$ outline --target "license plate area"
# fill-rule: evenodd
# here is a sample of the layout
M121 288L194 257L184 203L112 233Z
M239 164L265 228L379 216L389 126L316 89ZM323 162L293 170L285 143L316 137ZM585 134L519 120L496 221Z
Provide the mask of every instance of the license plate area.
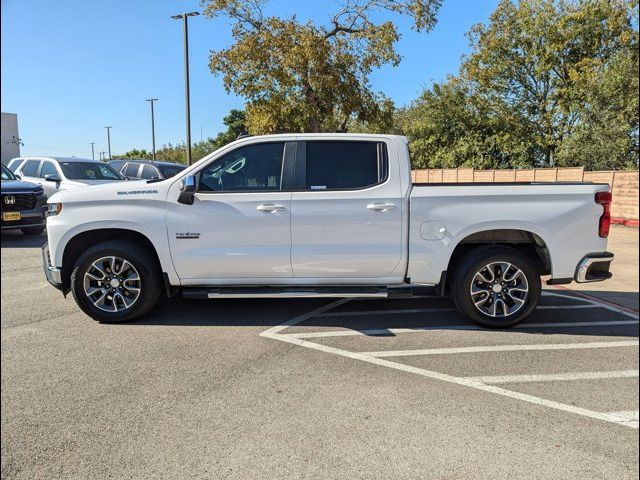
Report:
M2 215L2 220L5 221L17 221L21 220L21 213L19 212L3 212Z

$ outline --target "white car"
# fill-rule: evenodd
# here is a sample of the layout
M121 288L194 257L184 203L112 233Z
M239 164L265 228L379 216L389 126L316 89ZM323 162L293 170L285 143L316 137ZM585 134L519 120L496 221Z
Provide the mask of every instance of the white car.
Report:
M608 184L574 183L486 184L411 184L409 148L405 136L362 134L287 134L243 138L217 150L169 180L120 183L58 193L49 199L48 244L43 247L43 259L47 280L66 294L71 291L81 309L95 319L114 323L138 318L152 308L161 295L180 293L189 298L259 297L285 297L410 296L430 285L434 294L451 294L459 309L475 321L490 327L509 327L527 318L537 306L541 290L541 275L550 275L550 284L607 280L613 255L606 252L611 198Z
M41 185L48 197L60 191L83 186L124 181L126 179L106 163L96 160L72 157L20 157L9 161L9 168L24 180Z

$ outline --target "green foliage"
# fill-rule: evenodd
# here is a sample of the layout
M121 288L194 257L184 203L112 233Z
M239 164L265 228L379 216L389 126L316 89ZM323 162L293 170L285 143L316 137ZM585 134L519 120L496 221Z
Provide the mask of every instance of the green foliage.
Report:
M420 166L474 166L479 168L582 165L590 169L637 167L638 157L638 25L636 0L579 0L571 2L562 0L503 0L491 16L488 25L475 25L469 33L473 52L464 60L459 75L429 89L400 116L403 130L409 135L416 164Z
M387 21L377 24L371 20L371 14L377 11L411 16L416 30L430 30L436 23L435 15L442 0L346 0L327 27L310 22L302 23L294 15L288 18L264 17L263 10L267 0L203 0L205 14L211 17L226 16L234 22L232 32L235 42L228 48L210 53L210 68L213 73L222 75L226 90L246 98L247 126L251 133L346 131L350 123L371 124L389 121L384 97L372 91L368 78L372 70L386 64L398 65L400 58L394 47L400 36L393 22Z
M192 143L192 158L196 161L206 156L214 151L235 140L242 133L246 131L245 122L245 114L243 110L232 109L223 119L223 123L228 128L224 131L219 133L215 138L211 138L198 142ZM156 151L156 160L171 162L186 164L186 144L182 142L174 145L170 143L164 145ZM152 153L145 150L133 149L121 155L112 156L114 158L152 159Z

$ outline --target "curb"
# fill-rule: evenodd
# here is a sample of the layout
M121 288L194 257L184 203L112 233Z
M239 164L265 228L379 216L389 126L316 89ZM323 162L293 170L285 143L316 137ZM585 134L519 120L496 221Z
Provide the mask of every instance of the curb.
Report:
M637 228L639 227L640 221L637 219L612 218L611 221L612 224L620 225Z

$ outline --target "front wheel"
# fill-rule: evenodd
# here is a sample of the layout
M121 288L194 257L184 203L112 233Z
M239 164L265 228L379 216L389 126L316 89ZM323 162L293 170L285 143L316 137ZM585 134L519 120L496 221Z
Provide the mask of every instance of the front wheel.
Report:
M71 289L77 304L86 314L96 320L107 323L117 323L129 321L144 315L155 305L161 294L161 274L156 259L148 252L134 243L116 240L103 242L90 248L80 256L71 272Z
M541 283L539 270L534 262L517 250L509 247L481 247L470 252L457 264L452 283L452 295L457 308L464 314L481 325L496 328L505 328L513 326L523 321L532 314L538 304L541 293Z

